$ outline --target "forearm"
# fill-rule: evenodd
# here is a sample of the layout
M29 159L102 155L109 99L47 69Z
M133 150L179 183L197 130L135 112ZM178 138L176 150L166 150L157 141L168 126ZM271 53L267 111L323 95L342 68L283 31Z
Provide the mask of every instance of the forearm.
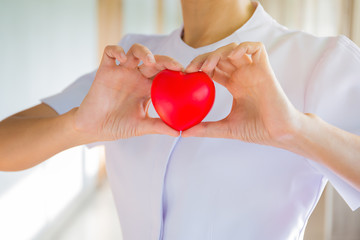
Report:
M36 165L56 154L66 149L85 143L86 139L78 133L76 131L73 126L73 116L75 109L65 114L54 117L42 118L33 117L33 118L11 117L0 122L0 171L14 171L26 169Z
M335 127L327 123L315 115L309 114L304 114L301 118L301 123L299 129L293 132L292 137L288 139L284 145L284 148L313 160L324 165L342 177L359 190L360 190L360 136L355 135Z

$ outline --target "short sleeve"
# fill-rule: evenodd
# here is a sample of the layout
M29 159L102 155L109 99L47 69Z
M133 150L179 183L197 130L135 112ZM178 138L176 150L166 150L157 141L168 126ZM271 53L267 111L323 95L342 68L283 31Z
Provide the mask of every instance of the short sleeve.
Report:
M327 122L346 131L360 135L360 49L346 37L341 36L336 38L333 38L316 67L308 84L305 99L305 112L313 113L317 115ZM343 179L329 169L322 165L309 160L312 165L325 176L353 210L357 209L360 205L360 192L353 187Z
M63 114L67 112L76 107L79 107L81 103L85 97L88 92L95 77L96 71L83 75L70 85L61 92L52 96L42 99L41 102L45 103L55 110L59 114Z

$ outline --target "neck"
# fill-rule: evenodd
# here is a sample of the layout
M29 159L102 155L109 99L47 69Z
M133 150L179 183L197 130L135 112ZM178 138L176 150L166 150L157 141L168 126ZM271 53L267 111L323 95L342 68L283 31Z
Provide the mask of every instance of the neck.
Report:
M255 9L255 7L250 0L182 0L182 7L184 26L184 30L183 41L190 46L196 48L208 45L218 41L230 35L249 20Z

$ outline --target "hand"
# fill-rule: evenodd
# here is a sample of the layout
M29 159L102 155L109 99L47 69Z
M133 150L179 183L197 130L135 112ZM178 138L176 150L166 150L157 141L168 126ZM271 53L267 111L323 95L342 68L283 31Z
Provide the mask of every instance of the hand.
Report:
M233 103L231 113L224 119L217 122L204 122L184 132L182 136L196 136L207 137L230 138L239 139L243 141L276 146L281 146L282 142L291 136L292 131L299 127L299 120L302 114L294 108L286 96L278 82L271 68L265 48L262 43L254 43L246 42L239 45L234 43L220 48L213 52L201 55L194 59L185 70L187 72L193 72L201 70L205 72L215 81L227 88L233 97Z
M150 93L152 77L165 68L177 71L181 70L182 66L174 60L169 57L163 56L155 56L145 47L139 44L134 44L126 54L120 46L109 46L105 48L102 60L92 85L87 95L76 112L74 117L75 127L77 131L85 135L89 142L96 141L114 140L147 134L165 134L177 136L178 132L170 128L159 119L155 118L150 118L147 113L147 109L150 101ZM120 64L116 65L116 59ZM141 60L143 64L138 66Z

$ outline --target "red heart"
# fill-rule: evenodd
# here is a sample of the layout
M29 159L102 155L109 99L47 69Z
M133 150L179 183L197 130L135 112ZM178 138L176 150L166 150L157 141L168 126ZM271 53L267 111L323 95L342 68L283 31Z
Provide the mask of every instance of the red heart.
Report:
M167 70L162 70L153 80L151 91L151 96L152 102L156 111L162 120L168 125L176 130L181 131L188 129L199 123L204 119L211 109L215 98L215 87L213 82L205 72L198 72L186 74L182 72Z

